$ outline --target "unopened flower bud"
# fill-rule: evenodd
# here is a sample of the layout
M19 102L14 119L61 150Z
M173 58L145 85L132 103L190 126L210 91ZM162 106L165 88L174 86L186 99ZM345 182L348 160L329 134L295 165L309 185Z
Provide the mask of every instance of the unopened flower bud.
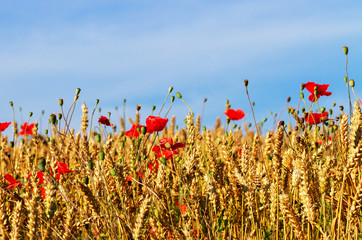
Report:
M100 160L104 160L105 155L103 151L99 153L99 156Z
M353 89L355 85L355 82L352 78L349 82L349 84Z
M56 115L55 114L51 114L50 117L50 121L54 126L56 123Z
M140 111L141 107L140 103L139 105L138 103L136 107L137 111Z
M174 87L170 86L168 91L170 94L173 90L173 88Z
M300 92L299 96L300 94L300 98L304 99L304 93L302 92Z
M344 109L343 105L342 104L340 107L339 105L339 108L342 112Z
M244 84L247 88L248 84L248 80L246 78L244 81Z
M60 106L63 106L64 101L62 100L64 99L58 99L58 102Z
M178 93L177 91L176 95L180 100L182 97L182 96L179 91Z
M323 106L320 111L321 111L322 114L325 110L326 110Z
M141 132L144 136L147 132L147 128L145 127L141 127Z
M98 144L101 140L101 138L99 134L96 134L95 137L96 142L98 142Z
M175 96L171 96L171 102L174 102L175 98Z
M62 118L62 114L60 113L58 113L58 119L61 120Z
M156 106L152 106L151 109L153 112L156 108Z
M287 102L289 103L291 101L291 97L289 96L288 95Z
M345 46L344 45L343 50L346 56L347 54L348 56L348 48L349 47Z
M204 98L204 103L207 102L207 98Z
M100 100L98 99L96 99L96 104L99 104Z
M76 90L76 95L80 95L79 94L81 90L82 89L78 88Z
M11 100L9 103L12 108L13 106L13 102Z
M116 176L116 170L114 168L110 170L110 174L113 176Z
M344 78L345 83L347 83L348 79L349 78L345 77Z
M33 112L30 112L29 115L29 117L32 117L33 116Z

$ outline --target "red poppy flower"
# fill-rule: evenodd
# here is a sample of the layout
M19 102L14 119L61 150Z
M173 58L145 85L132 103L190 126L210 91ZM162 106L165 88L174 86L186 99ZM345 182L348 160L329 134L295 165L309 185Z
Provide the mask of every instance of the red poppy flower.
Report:
M183 143L177 143L173 144L173 142L172 138L165 138L158 141L160 142L160 146L154 146L152 149L152 151L157 153L157 158L163 157L167 159L171 159L174 154L178 154L178 152L176 149L184 147L186 145Z
M157 172L159 167L159 162L157 161L154 162L156 163L150 163L149 162L148 167L151 173L153 172L154 166Z
M126 181L128 186L132 183L132 179L131 176L127 176Z
M62 163L58 162L56 163L57 165L57 170L59 174L64 174L74 172L73 170L68 169L68 164L66 163Z
M34 123L33 123L29 125L28 124L26 121L21 127L21 132L20 130L19 135L31 135L33 134L33 130L32 132L34 125Z
M317 84L313 82L308 82L305 84L305 88L312 94L309 96L309 100L312 102L314 102L318 100L320 96L329 96L333 93L329 92L327 92L327 90L330 85L328 84ZM317 96L314 95L315 87L317 87Z
M37 173L37 177L39 181L38 184L43 184L44 182L44 173L40 171L38 172ZM31 174L29 174L28 177L28 179L33 175Z
M149 116L146 120L146 125L148 130L153 131L162 131L165 127L168 121L168 118L163 118L156 116L158 117L153 116Z
M98 121L98 123L108 126L112 126L112 124L111 124L109 119L107 117L103 116L101 116Z
M316 125L321 123L322 122L321 120L322 118L326 118L328 116L328 112L326 111L322 113L313 113L308 115L306 119L306 121L310 123L311 124L312 124Z
M125 132L125 135L129 137L138 137L141 133L141 128L146 126L140 125L132 125L131 129ZM147 133L152 133L152 131L149 131L147 128Z
M144 175L141 169L135 172L143 179L144 177Z
M13 188L18 187L16 186L21 186L22 184L21 182L16 180L13 176L9 174L5 174L4 177L9 183L10 181L10 183L6 188L6 189Z
M180 209L181 214L184 214L185 213L187 209L185 205L184 204L180 204L182 205L180 206L179 202L175 201L175 203Z
M5 123L0 123L0 134L3 130L4 132L7 128L11 123L12 122L3 122Z
M244 111L243 111L240 109L235 110L233 109L228 109L225 113L230 120L238 120L242 119L245 115Z
M46 196L46 191L44 187L42 187L40 188L41 194L41 196L44 200Z

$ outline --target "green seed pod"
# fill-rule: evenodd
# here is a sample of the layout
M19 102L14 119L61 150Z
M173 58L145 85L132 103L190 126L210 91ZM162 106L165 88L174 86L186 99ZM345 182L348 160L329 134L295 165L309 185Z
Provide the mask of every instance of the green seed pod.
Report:
M80 95L79 94L81 90L82 89L78 88L76 90L76 95Z
M146 127L143 127L141 128L141 132L144 136L147 132L147 128Z
M82 179L83 183L87 185L89 184L89 179L90 178L86 177Z
M50 121L54 126L56 123L56 119L57 121L56 116L55 114L51 114L50 117Z
M355 85L355 82L352 78L349 82L349 84L353 89Z
M13 102L11 100L9 103L12 108L13 106Z
M45 129L44 132L46 134L48 134L48 129Z
M12 140L9 144L12 149L14 146L14 142Z
M94 166L94 163L90 161L88 163L88 168L92 170L93 170Z
M173 90L173 88L174 87L170 86L168 91L170 94Z
M62 100L64 99L58 99L58 102L60 106L63 106L64 101Z
M58 119L61 120L62 118L62 114L60 112L58 115Z
M160 157L162 158L159 158L160 162L164 164L164 165L168 165L166 163L166 159L164 157Z
M105 156L104 152L103 151L99 153L99 156L100 160L104 160Z
M182 96L179 91L178 93L177 91L176 95L180 100L182 97Z
M96 134L95 137L96 142L100 143L101 141L101 136L98 134Z
M322 114L325 110L326 110L323 106L320 111L321 111Z
M349 78L345 77L344 78L345 83L347 83L348 79Z
M99 99L96 99L96 105L98 105L100 101ZM118 108L117 107L117 109L118 109Z
M206 126L204 126L202 127L203 131L206 131L206 129L207 131Z
M300 98L304 99L304 93L303 92L299 92L301 93L299 94Z
M175 98L175 96L171 96L171 102L174 102Z
M116 170L115 169L111 169L110 172L110 173L112 176L116 176Z
M152 106L151 110L154 111L156 108L156 106Z
M30 112L29 115L30 119L33 115L33 112Z

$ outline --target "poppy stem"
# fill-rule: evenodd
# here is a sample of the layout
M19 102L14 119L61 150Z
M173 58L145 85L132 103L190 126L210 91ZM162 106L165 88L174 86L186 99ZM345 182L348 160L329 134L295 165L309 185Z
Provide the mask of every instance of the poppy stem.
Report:
M252 113L255 126L257 132L260 139L261 134L260 134L258 126L256 122L255 116L252 105L249 95L247 85L245 84L246 93L248 98L249 104L251 108Z
M97 98L95 106L92 113L91 118L90 125L89 136L91 136L92 128L93 117L96 110L97 106L99 102L99 101Z
M160 115L165 104L169 96L173 89L173 87L170 87L167 95L159 112L158 117Z
M361 99L357 96L355 92L354 87L352 87L352 90L355 96L359 101L362 106L362 102Z
M345 67L346 73L346 80L345 78L346 82L345 80L347 86L348 92L349 101L350 113L350 117L352 114L352 106L350 92L350 87L348 83L349 79L347 67L348 67L348 56L346 53L346 63Z

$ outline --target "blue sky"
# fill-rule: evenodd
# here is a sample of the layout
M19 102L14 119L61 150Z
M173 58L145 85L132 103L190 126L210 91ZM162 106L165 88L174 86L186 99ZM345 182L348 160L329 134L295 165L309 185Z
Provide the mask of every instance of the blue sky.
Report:
M333 102L347 106L347 92L343 78L345 74L345 57L341 47L349 45L349 76L356 80L356 92L362 94L360 85L362 54L362 2L356 1L190 1L78 1L0 1L0 80L1 84L0 105L0 122L11 121L13 115L8 101L14 102L18 122L26 121L29 111L35 112L32 120L40 118L41 111L45 110L43 121L52 113L59 113L58 99L63 97L66 109L71 105L76 87L82 89L72 127L79 129L81 111L80 106L85 101L91 112L98 97L103 115L112 112L111 120L118 124L116 106L121 114L123 99L127 99L126 115L133 117L138 103L142 105L141 116L143 122L150 113L152 104L159 110L170 86L174 86L174 95L178 90L196 113L201 113L203 98L207 98L203 124L211 128L218 116L224 117L225 100L229 98L232 108L242 108L247 114L250 110L243 83L243 79L249 79L249 92L255 107L257 122L267 117L271 123L270 110L278 114L283 108L289 95L292 99L290 106L297 106L300 83L311 81L321 84L330 84L331 97L320 98L320 105L330 109ZM177 99L169 115L176 115L179 126L188 112L186 105ZM250 114L245 120L249 123L252 119ZM281 119L288 119L285 113ZM17 110L22 106L22 114Z

